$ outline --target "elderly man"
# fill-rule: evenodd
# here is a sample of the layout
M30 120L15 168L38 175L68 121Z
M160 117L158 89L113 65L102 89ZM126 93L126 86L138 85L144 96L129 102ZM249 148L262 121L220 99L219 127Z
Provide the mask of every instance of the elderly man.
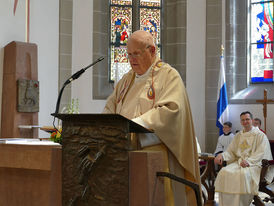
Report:
M152 134L138 135L138 140L142 149L145 150L162 151L165 155L166 162L167 166L166 171L173 173L199 184L200 180L196 143L191 113L187 96L184 85L178 72L173 68L159 59L156 54L156 47L151 34L140 30L133 33L128 40L127 45L127 51L130 64L132 68L118 83L114 91L108 99L104 111L106 113L118 113L142 125L147 128L151 129L156 133ZM179 183L172 183L165 181L166 206L181 205L188 205L192 206L196 205L195 198L193 191Z
M266 135L257 128L252 126L252 114L247 111L240 114L240 118L243 130L237 133L225 152L218 155L215 159L215 163L221 165L223 161L227 161L228 165L222 168L218 174L215 184L215 189L219 194L219 206L247 206L251 204L254 195L258 195L259 184L261 168L261 159L272 159L272 156L268 139L267 139ZM272 176L268 176L268 180L272 180L273 174Z

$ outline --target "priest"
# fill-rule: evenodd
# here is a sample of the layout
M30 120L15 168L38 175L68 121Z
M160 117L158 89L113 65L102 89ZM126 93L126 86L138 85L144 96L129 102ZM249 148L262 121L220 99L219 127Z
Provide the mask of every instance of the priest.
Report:
M128 40L127 45L127 52L129 61L132 69L118 82L113 92L108 99L104 111L106 113L115 113L120 114L138 123L145 127L154 131L154 134L139 134L138 138L140 149L154 151L162 151L165 155L166 166L165 171L172 173L191 181L200 184L200 177L198 163L198 156L195 136L191 112L187 95L183 82L178 72L168 64L163 62L158 58L155 44L151 33L139 30L133 33ZM196 206L196 201L194 192L180 183L169 182L169 180L165 182L165 192L166 206L183 205Z
M272 160L272 156L268 139L267 139L266 135L257 128L252 126L252 114L248 111L240 113L240 119L243 130L237 133L225 152L218 155L214 160L216 164L222 165L223 161L227 161L227 166L221 169L217 176L215 184L215 191L219 192L219 206L247 206L251 204L254 195L258 195L261 167L261 163L262 159ZM273 172L268 172L267 180L271 181L273 177Z

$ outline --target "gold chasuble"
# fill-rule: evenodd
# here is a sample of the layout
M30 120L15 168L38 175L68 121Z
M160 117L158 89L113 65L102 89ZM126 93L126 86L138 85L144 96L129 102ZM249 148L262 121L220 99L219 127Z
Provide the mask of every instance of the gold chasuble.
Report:
M103 113L115 113L120 114L130 119L139 118L147 128L152 129L155 133L159 141L151 145L143 146L143 150L160 150L164 152L168 165L167 171L191 181L200 185L200 175L198 163L198 156L196 142L191 112L187 95L183 82L178 72L168 64L161 62L158 57L145 74L138 76L131 70L119 81L114 91L108 99ZM173 193L174 197L166 197L167 201L166 206L183 205L195 206L196 202L195 195L192 189L186 188L180 183L173 183L171 193L168 193L169 196ZM167 184L164 189L167 189Z

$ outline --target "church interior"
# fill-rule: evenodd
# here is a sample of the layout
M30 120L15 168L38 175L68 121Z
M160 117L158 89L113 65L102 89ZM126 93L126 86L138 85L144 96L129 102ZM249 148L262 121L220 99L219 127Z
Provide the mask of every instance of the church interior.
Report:
M0 0L0 75L1 137L3 144L6 138L20 138L49 139L51 135L49 132L54 120L52 114L56 112L56 105L59 93L65 81L78 71L94 62L102 56L104 59L87 69L83 75L65 87L60 102L59 113L93 114L96 119L103 111L107 98L113 90L119 75L115 69L124 64L123 60L116 60L117 32L120 32L118 44L121 48L126 45L126 40L132 32L141 28L144 22L138 14L146 8L139 5L140 0L87 0L75 1L71 0L47 1L19 0L10 1ZM160 58L179 72L187 91L191 109L195 133L202 153L214 153L219 135L219 129L216 125L218 88L221 60L223 54L229 113L228 121L232 122L232 133L241 130L240 113L249 110L253 116L262 120L261 128L265 131L268 139L274 142L274 124L273 25L273 4L272 0L271 26L263 31L265 23L258 23L257 27L263 40L268 39L271 45L268 52L265 46L260 47L267 62L261 63L257 56L253 54L255 50L254 35L252 35L253 5L261 1L247 0L147 0L143 2L160 2L158 22L153 20L148 21L150 32L156 32ZM61 205L61 183L55 186L54 181L61 182L61 146L56 143L46 145L27 145L25 149L15 144L7 145L0 144L0 155L3 161L0 165L0 181L14 190L14 194L23 196L22 190L30 191L35 187L44 191L42 196L36 192L31 198L37 200L31 205ZM125 1L131 11L130 22L124 23L118 18L114 19L115 5ZM28 57L22 61L19 54L24 51L31 52ZM5 192L8 200L13 198L13 191ZM4 193L7 187L0 185L0 193ZM17 185L18 179L23 177L27 179ZM58 118L66 121L66 114ZM60 125L61 120L55 120L55 125ZM27 205L15 201L14 205ZM29 101L33 96L35 103ZM22 168L19 172L13 168ZM8 203L0 201L0 205ZM25 105L32 104L31 108ZM6 180L2 179L9 174ZM26 91L31 87L31 92ZM20 187L24 189L16 191Z

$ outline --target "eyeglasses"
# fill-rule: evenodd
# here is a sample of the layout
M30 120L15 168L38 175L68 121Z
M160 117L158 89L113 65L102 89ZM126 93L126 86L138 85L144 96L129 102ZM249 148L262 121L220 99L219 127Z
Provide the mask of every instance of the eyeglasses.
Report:
M144 53L145 49L147 49L151 47L151 45L148 45L147 47L139 52L128 53L127 56L128 59L137 58L138 58Z

